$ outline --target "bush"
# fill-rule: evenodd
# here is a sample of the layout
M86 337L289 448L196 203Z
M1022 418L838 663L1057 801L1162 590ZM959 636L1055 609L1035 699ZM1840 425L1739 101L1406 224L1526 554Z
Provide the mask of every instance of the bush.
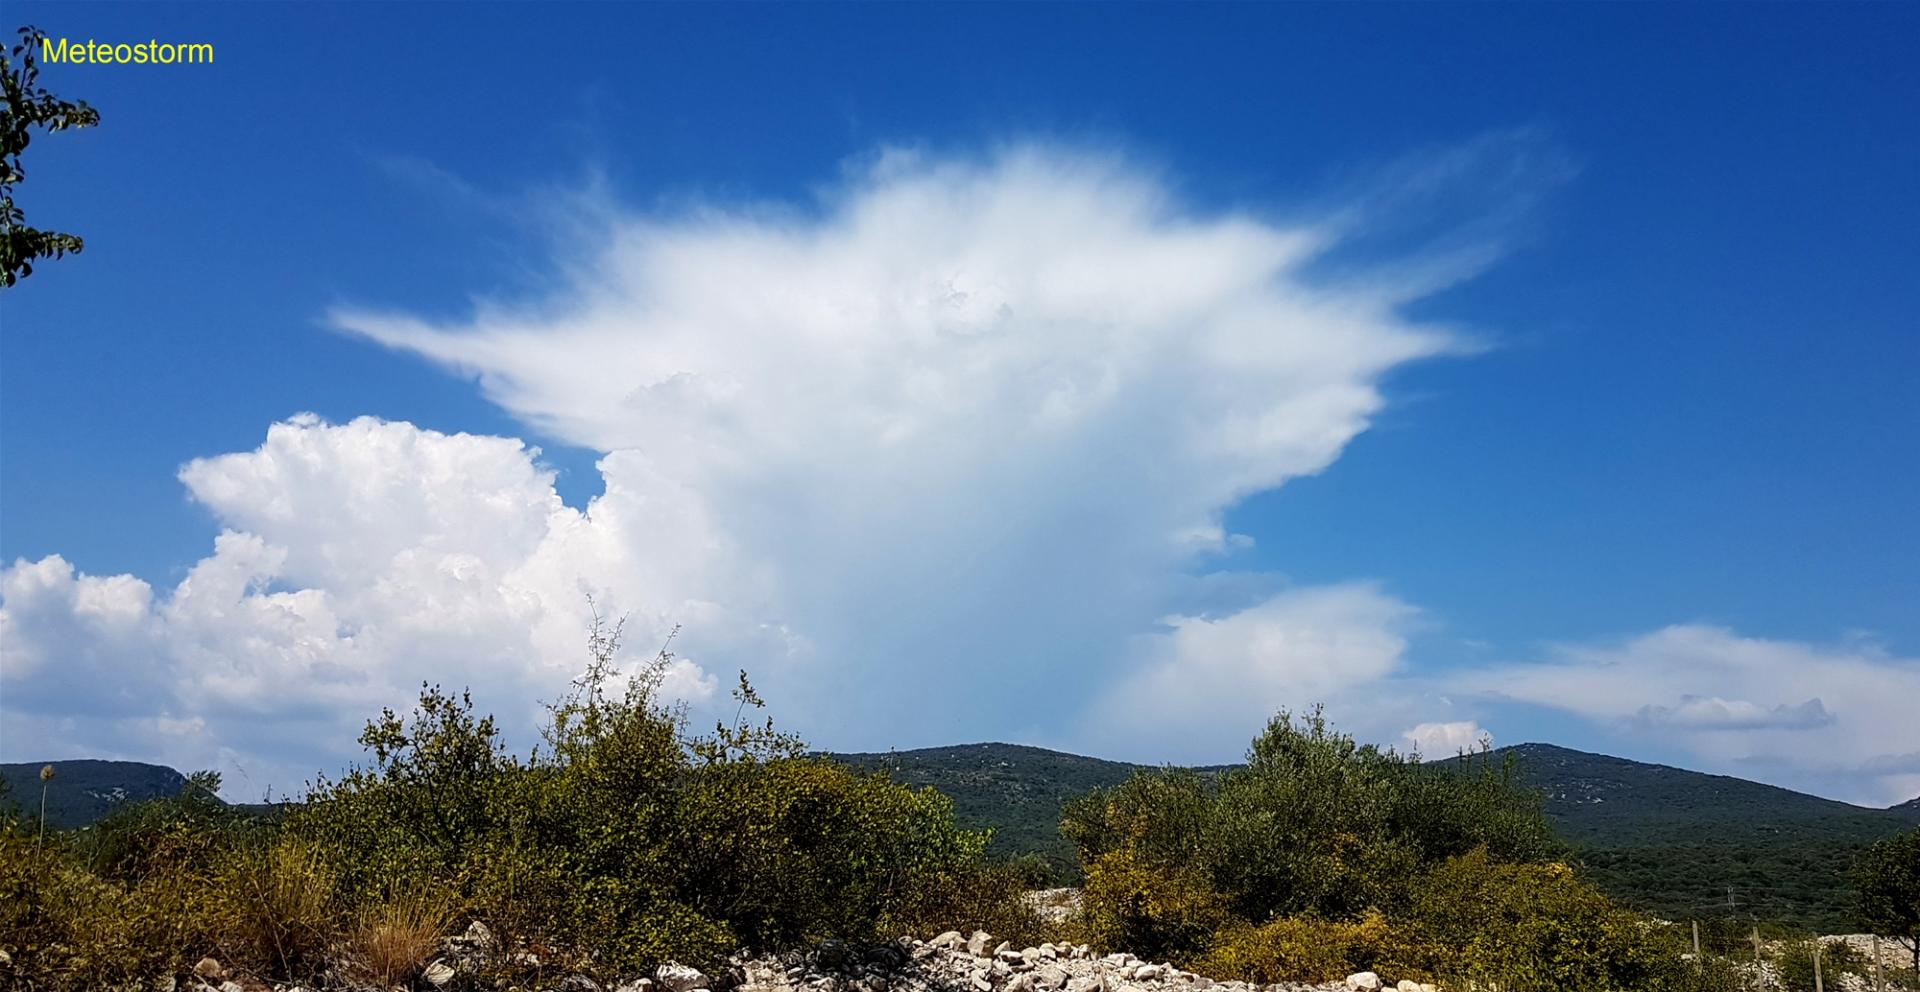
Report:
M1189 960L1207 951L1216 932L1232 922L1226 899L1212 889L1206 875L1198 869L1149 861L1128 846L1107 853L1089 865L1082 895L1081 925L1088 941L1103 948L1123 949L1150 959Z
M1118 787L1096 793L1068 805L1061 827L1090 869L1113 851L1130 850L1133 861L1152 872L1198 871L1238 919L1256 922L1295 914L1338 920L1407 899L1410 884L1424 869L1446 858L1483 848L1498 860L1538 860L1559 851L1536 795L1520 787L1510 766L1494 766L1484 755L1456 766L1426 767L1415 758L1361 744L1331 729L1317 709L1300 721L1283 712L1253 741L1246 765L1209 779L1189 771L1144 772Z
M656 698L670 656L663 653L616 690L617 630L595 626L589 670L552 710L543 746L522 758L506 751L493 720L477 713L470 697L425 685L412 713L382 712L361 735L371 763L312 786L307 797L271 823L236 814L212 797L217 780L201 779L182 797L128 808L77 839L57 839L35 860L31 837L11 827L0 834L0 946L8 947L25 988L89 988L183 972L206 953L239 972L277 980L350 977L391 985L416 977L450 928L479 918L513 949L532 951L547 966L626 977L671 959L705 968L739 948L774 949L824 938L864 941L955 927L989 926L1006 936L1038 935L1038 922L1022 900L1019 868L985 861L986 834L958 829L947 798L806 756L801 743L766 721L688 733L683 713ZM742 715L762 705L743 675L736 693Z
M1399 944L1396 929L1380 912L1370 910L1354 920L1331 921L1305 916L1279 918L1259 926L1236 922L1217 935L1210 950L1196 962L1196 969L1212 978L1241 980L1261 984L1289 981L1331 982L1364 970L1389 971L1398 977L1413 977L1414 972L1396 965L1405 956Z
M1263 983L1332 980L1359 970L1375 970L1399 979L1443 979L1453 987L1548 988L1570 992L1664 992L1701 987L1702 973L1682 963L1680 943L1669 929L1620 910L1555 859L1561 852L1534 793L1520 786L1511 763L1496 763L1484 752L1434 767L1333 731L1317 710L1300 720L1282 712L1252 744L1246 766L1213 777L1175 770L1145 773L1069 804L1061 828L1080 850L1087 873L1082 912L1089 939L1105 948L1172 960L1211 975Z
M124 871L137 864L138 874L129 878L91 870L100 838L89 832L73 835L49 834L43 845L19 819L0 820L0 945L14 958L8 981L22 989L98 988L182 971L225 930L217 901L208 898L214 867L222 856L228 837L179 823L171 808L137 820L120 819L108 824L107 838L125 840L140 836L139 857L116 863ZM127 827L135 822L144 825L139 832Z
M1447 861L1425 876L1405 914L1405 964L1458 985L1478 984L1506 988L1543 987L1574 990L1663 992L1691 987L1693 971L1680 957L1685 949L1677 929L1616 908L1596 889L1579 881L1565 864L1501 864L1479 850Z
M1814 957L1817 947L1821 958L1820 969L1824 986L1836 989L1847 988L1842 975L1861 975L1868 969L1865 957L1846 944L1834 942L1817 942L1814 938L1787 942L1774 948L1769 955L1783 992L1814 992L1816 987Z
M981 928L1018 946L1033 946L1048 940L1064 942L1067 936L1058 926L1046 925L1025 898L1030 885L1030 865L969 861L923 877L920 883L896 898L878 924L881 934L932 934L951 929Z

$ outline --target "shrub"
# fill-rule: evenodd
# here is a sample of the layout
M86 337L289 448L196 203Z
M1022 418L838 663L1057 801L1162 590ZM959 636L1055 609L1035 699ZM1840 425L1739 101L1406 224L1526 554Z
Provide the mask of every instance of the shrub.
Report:
M1703 970L1683 964L1678 937L1667 928L1620 910L1555 859L1561 852L1535 794L1519 785L1513 765L1480 753L1434 767L1331 730L1317 709L1300 720L1283 712L1251 743L1246 766L1213 776L1172 770L1145 773L1069 804L1061 826L1087 865L1082 917L1093 942L1175 962L1215 975L1264 983L1332 980L1358 970L1376 970L1401 979L1441 978L1452 986L1578 992L1674 992L1703 986Z
M49 836L43 847L15 821L0 823L0 945L14 957L9 980L20 989L90 989L184 971L198 953L211 948L223 925L215 910L218 904L207 897L210 877L203 871L204 859L154 858L145 876L128 882L101 876L87 868L85 837ZM202 851L214 845L183 839L180 849Z
M1390 970L1398 977L1412 977L1412 972L1393 965L1403 957L1394 928L1378 911L1370 910L1354 920L1334 921L1304 916L1279 918L1259 926L1236 922L1218 934L1211 948L1195 965L1201 973L1220 979L1234 979L1261 984L1289 981L1331 982L1363 970Z
M1089 942L1106 949L1122 949L1150 959L1190 960L1206 951L1216 932L1233 921L1224 898L1212 889L1204 872L1192 868L1153 862L1141 857L1134 848L1123 848L1107 853L1089 865L1082 895L1081 925Z
M1821 958L1820 969L1824 985L1838 990L1849 986L1841 977L1848 974L1860 975L1867 969L1865 957L1843 942L1817 942L1814 938L1787 942L1774 948L1769 955L1783 992L1812 992L1816 989L1814 956L1817 948Z
M816 938L876 939L886 926L977 923L951 915L999 907L1009 890L1003 876L983 863L986 835L960 830L946 797L806 756L797 738L739 719L705 734L688 733L683 715L655 697L670 658L664 652L618 688L615 675L618 629L595 628L589 669L552 711L544 746L523 760L505 752L491 719L476 716L470 699L427 686L413 714L382 713L362 737L374 762L314 788L307 803L288 817L286 831L339 852L343 891L352 905L375 904L420 870L454 887L448 897L486 919L501 935L540 946L583 967L629 973L669 960L712 965L738 947L778 947ZM742 715L763 705L743 676L735 692ZM1017 925L1025 909L1015 897L996 912L1008 925Z
M1913 982L1920 986L1920 826L1877 842L1861 854L1851 870L1860 920L1871 932L1894 938L1910 951Z
M1596 889L1579 881L1565 864L1501 864L1479 850L1449 860L1425 876L1405 914L1406 964L1457 984L1475 983L1503 988L1544 987L1573 990L1659 992L1690 987L1693 971L1680 957L1684 949L1678 930L1616 908Z
M1135 861L1156 871L1197 870L1240 920L1256 921L1297 914L1338 920L1406 899L1410 885L1427 866L1474 849L1484 849L1500 860L1535 860L1559 850L1534 794L1520 787L1509 766L1495 767L1485 756L1442 768L1425 767L1415 758L1361 744L1331 729L1318 709L1299 720L1282 712L1251 745L1246 765L1211 780L1186 770L1142 773L1117 788L1097 792L1068 806L1061 827L1090 867L1115 850L1130 850Z
M927 875L895 899L878 924L880 934L933 934L949 929L980 928L1019 946L1033 946L1049 940L1065 942L1068 934L1059 926L1045 923L1025 898L1030 885L1029 866L981 861L964 861Z
M665 651L616 690L617 628L594 627L588 670L552 711L543 745L524 757L508 753L492 720L478 713L470 697L425 685L412 712L383 711L361 735L370 763L313 785L307 797L270 822L234 812L214 798L217 779L200 776L181 797L128 807L80 836L50 838L44 857L34 858L34 839L10 820L0 832L0 943L14 958L8 981L25 989L90 989L184 972L204 953L265 980L355 977L388 986L415 978L449 928L478 917L514 950L531 950L547 966L628 977L669 959L710 967L741 946L764 950L827 937L863 941L957 927L988 926L1007 937L1039 936L1038 922L1022 900L1019 869L985 861L986 834L959 829L947 798L806 756L799 740L738 718L705 734L689 733L683 713L656 698L669 658ZM762 705L743 675L736 692L741 716Z

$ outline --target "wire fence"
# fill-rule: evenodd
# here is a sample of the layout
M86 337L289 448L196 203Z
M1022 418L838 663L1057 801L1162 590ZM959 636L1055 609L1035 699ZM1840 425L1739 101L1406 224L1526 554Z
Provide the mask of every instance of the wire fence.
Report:
M1798 919L1804 888L1742 885L1726 887L1724 897L1662 914L1688 927L1692 954L1702 967L1713 967L1725 973L1744 992L1920 992L1920 961L1915 961L1913 940L1858 934L1824 934L1787 920Z

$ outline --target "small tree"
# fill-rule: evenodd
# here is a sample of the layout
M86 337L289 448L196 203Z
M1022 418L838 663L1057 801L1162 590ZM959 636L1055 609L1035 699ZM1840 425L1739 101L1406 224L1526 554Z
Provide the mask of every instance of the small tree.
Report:
M1859 902L1862 922L1874 933L1892 937L1910 951L1916 979L1920 979L1920 827L1872 844L1855 862L1852 875Z
M0 120L0 228L0 286L13 286L19 278L31 274L34 259L82 252L84 244L78 235L36 229L25 225L23 211L14 203L14 187L26 178L21 159L36 126L51 132L97 125L100 115L86 103L62 100L39 86L35 51L45 37L39 29L30 26L19 28L20 42L0 54L0 89L4 90L5 114Z

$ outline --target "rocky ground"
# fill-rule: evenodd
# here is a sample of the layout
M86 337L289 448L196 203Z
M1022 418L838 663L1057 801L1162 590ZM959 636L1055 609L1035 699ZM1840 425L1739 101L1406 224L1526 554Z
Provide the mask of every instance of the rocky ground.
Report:
M775 956L741 957L711 975L676 963L663 966L653 975L607 985L582 975L564 975L518 985L481 979L499 964L494 938L477 922L463 935L452 939L411 988L461 992L484 989L567 992L1202 992L1439 992L1434 986L1411 982L1389 983L1371 972L1356 974L1339 983L1255 985L1243 982L1218 982L1162 963L1146 962L1126 954L1094 955L1085 944L1016 948L981 931L966 936L954 930L925 941L908 938L863 949L830 941L812 950ZM157 982L161 992L261 992L263 987L225 974L218 961L206 959L187 983ZM300 986L284 986L275 992L312 992Z
M606 984L577 973L514 981L484 977L515 969L537 970L539 962L523 952L505 952L484 925L475 922L463 935L449 939L415 982L390 989L361 985L336 986L356 992L633 992L1441 992L1436 986L1404 979L1394 982L1368 971L1335 982L1258 985L1235 981L1217 981L1164 964L1144 961L1127 954L1094 955L1086 945L1056 945L1016 948L985 933L946 932L926 941L908 938L866 948L830 941L810 950L771 956L738 957L710 974L683 965L667 964L650 976ZM300 986L269 987L226 974L219 962L207 958L185 983L166 978L153 984L157 992L314 992ZM1826 984L1836 992L1865 992L1872 986L1854 975ZM1762 988L1779 988L1769 969L1764 966L1750 976ZM1871 937L1826 937L1831 942L1870 944ZM1888 992L1901 988L1889 974Z

